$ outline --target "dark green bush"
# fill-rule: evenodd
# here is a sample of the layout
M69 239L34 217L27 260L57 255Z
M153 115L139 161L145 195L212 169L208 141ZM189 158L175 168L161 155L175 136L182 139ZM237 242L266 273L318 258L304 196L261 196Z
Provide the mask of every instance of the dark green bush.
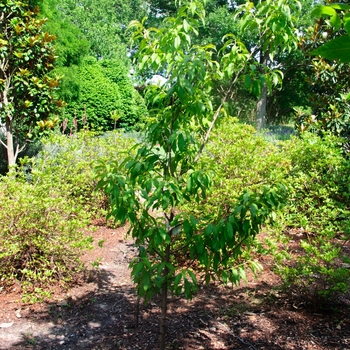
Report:
M60 97L68 104L63 108L61 120L67 119L68 126L65 132L69 134L71 127L74 133L76 128L89 127L90 129L106 131L114 129L114 122L111 116L114 113L118 113L120 117L117 122L117 127L128 129L137 128L137 124L143 120L147 113L147 110L142 98L134 88L128 75L128 69L120 62L116 60L104 60L98 61L93 58L89 57L84 59L82 65L65 68L61 68L58 72L64 75L60 89Z

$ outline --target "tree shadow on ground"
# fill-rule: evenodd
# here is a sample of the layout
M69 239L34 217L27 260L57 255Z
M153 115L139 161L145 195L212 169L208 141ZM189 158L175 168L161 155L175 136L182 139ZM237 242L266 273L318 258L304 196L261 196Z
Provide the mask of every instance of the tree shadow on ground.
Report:
M259 282L252 285L233 288L211 285L201 287L197 296L192 300L176 299L170 301L167 325L167 349L272 349L294 350L319 349L350 349L350 321L343 314L317 313L307 311L300 302L296 303L289 294L283 295L273 291L272 286L265 282ZM58 349L62 350L75 349L158 349L159 310L159 300L156 298L147 305L141 305L139 327L135 328L135 315L137 298L131 285L122 286L115 284L116 276L111 272L102 270L92 277L99 287L93 292L89 292L78 298L65 300L59 303L47 305L45 310L32 316L32 328L22 332L22 339L11 347L11 349Z

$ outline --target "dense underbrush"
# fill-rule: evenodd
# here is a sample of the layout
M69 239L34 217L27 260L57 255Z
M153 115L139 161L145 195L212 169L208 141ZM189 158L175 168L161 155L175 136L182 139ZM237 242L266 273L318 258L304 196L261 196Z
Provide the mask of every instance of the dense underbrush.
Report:
M105 216L107 202L103 193L95 190L94 169L96 160L121 159L124 152L134 143L134 139L120 133L113 133L103 136L84 131L69 137L61 135L53 135L42 141L42 149L36 157L21 159L21 165L0 180L0 199L2 207L0 214L0 286L7 287L19 282L23 290L25 300L39 300L50 295L50 285L58 283L63 287L68 286L76 274L82 267L79 257L83 250L91 248L92 239L85 232L92 218Z
M240 124L232 119L225 119L216 129L197 167L212 174L213 186L205 201L201 201L183 209L189 212L199 213L203 216L215 214L218 218L227 215L243 191L259 192L267 185L283 184L288 190L288 202L283 211L274 213L274 226L265 226L270 236L263 242L256 242L250 250L246 250L238 265L259 267L259 254L272 254L276 265L276 272L282 275L286 286L293 286L295 290L313 297L329 297L347 291L349 286L349 254L348 243L350 230L349 211L349 161L343 157L339 140L330 136L320 137L308 134L281 142L272 142L260 135L250 126ZM114 159L119 161L130 154L129 150L135 143L135 138L121 133L101 135L85 131L72 136L54 135L42 141L42 149L36 157L23 159L21 165L0 180L0 199L2 206L0 213L0 286L7 287L20 282L26 300L37 300L49 295L49 286L60 281L61 285L67 286L82 266L79 260L80 252L91 247L91 238L84 233L93 217L105 216L108 210L108 201L103 193L95 190L94 166L98 163Z
M350 201L349 180L350 172L349 161L344 157L340 139L329 135L322 138L313 134L305 133L301 137L293 136L288 140L281 142L267 141L265 135L257 135L253 127L226 120L217 129L206 149L206 152L198 166L213 171L213 189L204 202L192 205L188 210L207 215L214 212L220 217L227 215L241 193L245 190L252 192L261 191L264 186L278 183L284 185L288 191L288 201L283 211L275 214L274 225L266 225L270 237L262 242L256 241L255 248L244 252L245 260L236 262L250 266L252 261L257 263L259 254L272 254L276 264L276 271L284 280L284 287L292 287L298 293L309 297L316 302L321 298L329 298L345 292L349 289L350 273L349 267ZM292 234L296 229L298 236Z

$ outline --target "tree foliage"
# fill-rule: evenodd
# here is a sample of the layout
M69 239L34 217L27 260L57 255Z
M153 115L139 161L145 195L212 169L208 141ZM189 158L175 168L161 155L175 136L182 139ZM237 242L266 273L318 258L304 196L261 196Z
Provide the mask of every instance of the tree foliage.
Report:
M110 198L111 208L110 216L123 223L130 221L130 232L138 245L140 254L131 264L133 277L139 296L148 301L155 293L162 293L162 313L160 325L160 348L164 350L165 326L168 291L175 295L183 294L189 299L197 289L197 278L192 269L177 266L173 258L176 251L185 251L203 267L207 283L212 277L211 272L225 282L238 283L245 275L243 269L237 269L230 263L241 255L243 244L249 244L250 238L258 233L260 227L283 200L283 194L276 188L265 188L260 194L244 193L227 216L217 218L208 217L197 217L178 210L182 204L204 199L211 186L211 177L207 170L194 168L222 111L225 101L240 77L249 56L243 44L237 40L230 40L225 47L221 64L213 59L214 45L194 45L191 37L198 34L199 23L204 20L204 8L200 2L191 2L178 9L177 17L166 17L161 28L147 28L143 22L134 21L130 25L138 45L137 60L139 69L161 73L167 77L165 84L149 85L145 95L151 109L143 144L138 145L136 156L128 158L121 164L101 164L98 168L100 183ZM218 107L212 103L211 95L213 81L226 77L231 83ZM180 233L184 236L179 246L176 238Z
M350 63L350 13L349 14L350 7L348 4L336 3L334 4L330 4L327 6L320 5L314 8L313 14L324 19L329 17L329 23L335 32L339 31L341 29L346 32L347 35L339 36L336 37L331 40L324 43L319 47L315 50L310 53L313 55L319 55L327 59L332 60L337 60L341 63Z
M0 83L1 101L0 117L6 128L6 134L7 144L2 143L7 149L9 166L14 165L18 154L20 150L18 145L14 150L13 139L15 135L18 143L30 137L35 128L42 128L53 127L55 122L50 119L50 114L55 110L56 104L60 105L60 101L54 101L53 92L58 87L58 80L47 75L53 68L56 59L53 42L55 37L44 31L45 20L38 17L39 11L38 7L30 8L28 1L20 2L10 0L0 3L0 14L1 18L0 27Z
M349 95L349 65L346 61L346 54L342 56L343 49L347 47L342 38L347 38L346 33L346 28L348 27L349 9L349 5L339 4L332 4L328 6L319 6L315 8L314 15L318 17L314 26L310 28L304 37L301 42L303 51L309 56L306 60L306 68L307 80L310 86L309 98L310 102L311 112L306 112L300 111L296 120L299 130L303 131L308 128L321 133L325 131L329 131L337 135L349 137L350 133L349 127L350 113L348 105ZM336 50L336 45L341 45L341 51ZM332 54L330 55L329 47L331 47Z
M90 50L89 54L97 59L108 59L115 58L126 61L126 46L128 39L125 30L129 21L136 19L141 19L146 13L146 3L141 0L124 1L122 0L84 0L80 1L74 0L55 0L56 7L65 23L76 26L81 32L90 45Z
M76 25L66 20L60 8L60 0L47 0L41 3L41 11L44 16L48 18L48 20L45 24L45 28L56 36L55 45L55 52L58 57L56 63L59 66L64 66L79 65L83 57L89 54L91 44L86 37L81 29Z
M119 60L104 60L98 61L92 57L86 57L79 66L58 69L60 73L64 74L60 94L67 104L63 111L62 120L66 119L70 128L76 123L78 128L85 127L102 130L110 130L114 127L114 122L111 114L117 112L120 117L118 120L118 127L131 128L141 121L147 114L147 110L142 99L132 85L125 66Z

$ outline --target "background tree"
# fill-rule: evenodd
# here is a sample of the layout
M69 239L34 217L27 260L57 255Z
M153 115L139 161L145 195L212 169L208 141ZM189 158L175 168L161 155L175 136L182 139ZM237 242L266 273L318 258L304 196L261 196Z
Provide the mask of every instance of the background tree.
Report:
M127 46L128 38L125 30L128 24L131 20L140 19L146 15L147 5L145 1L141 0L124 1L122 0L84 0L80 1L74 0L53 0L54 8L60 12L60 15L65 22L75 26L79 29L89 43L90 47L89 55L99 59L107 59L116 58L120 60L127 60Z
M9 166L14 165L19 152L24 148L18 144L30 138L31 134L41 121L41 127L53 127L55 123L50 116L60 102L53 99L53 91L58 87L58 80L49 76L48 73L53 69L56 58L53 41L55 37L44 31L43 27L45 20L38 17L39 11L38 7L30 8L28 1L21 2L9 0L0 3L0 94L0 117L6 128L6 143L0 142L7 148L8 162ZM17 145L13 145L15 136Z
M313 12L313 14L317 19L313 27L310 27L301 42L303 51L306 56L305 63L305 69L308 75L307 80L310 86L309 97L309 104L310 108L309 112L300 112L297 116L296 122L300 131L310 128L321 133L328 131L341 136L350 137L350 130L349 125L350 117L349 100L350 94L349 63L350 59L349 52L350 43L348 33L350 33L349 11L350 7L346 4L332 4L333 0L328 6L317 6Z
M144 4L141 0L132 2L106 0L102 1L96 1L48 0L43 3L42 7L44 13L50 20L45 24L49 30L56 35L57 50L58 58L55 73L62 77L60 86L57 92L57 97L65 101L65 107L60 114L61 123L68 124L67 132L71 128L82 127L82 117L88 125L101 130L110 130L115 126L110 116L116 112L121 113L117 125L119 127L130 128L139 122L147 113L143 100L134 87L131 80L131 63L127 53L126 43L128 36L125 29L128 22L143 13Z
M67 67L80 64L83 57L89 55L91 45L90 43L80 28L66 19L63 12L60 9L60 4L61 0L45 0L40 5L42 15L50 19L45 23L45 27L48 32L52 33L56 36L55 45L55 51L58 57L56 62L56 66L61 67Z
M277 56L291 51L297 47L296 24L296 17L301 9L299 1L277 1L267 0L265 1L259 1L256 6L250 1L238 8L236 16L240 18L240 34L245 40L247 46L251 52L255 52L251 59L256 61L251 63L255 67L247 77L245 82L247 87L251 88L253 93L259 96L256 112L256 124L258 129L264 128L266 121L266 111L268 90L272 90L273 81L276 86L278 82L282 83L283 76L282 71L280 76L266 74L272 69L281 68L276 60ZM254 82L254 84L250 84L249 79L252 74L258 75L261 83Z

